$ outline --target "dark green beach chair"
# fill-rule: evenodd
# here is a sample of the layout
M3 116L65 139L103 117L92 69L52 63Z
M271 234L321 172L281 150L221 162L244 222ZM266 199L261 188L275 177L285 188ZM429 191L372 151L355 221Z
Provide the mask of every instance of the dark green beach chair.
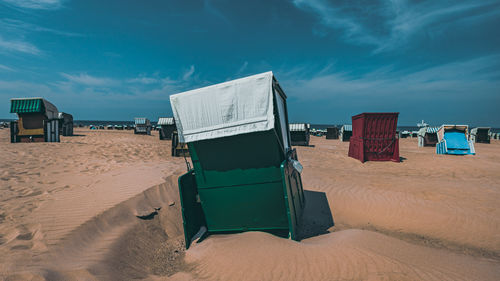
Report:
M194 168L179 178L179 187L186 244L187 249L193 240L204 234L215 233L230 233L246 231L264 231L287 238L297 239L297 226L305 203L300 172L303 168L298 161L295 149L291 149L286 104L286 96L271 72L252 76L171 96L171 102L181 142L187 143Z

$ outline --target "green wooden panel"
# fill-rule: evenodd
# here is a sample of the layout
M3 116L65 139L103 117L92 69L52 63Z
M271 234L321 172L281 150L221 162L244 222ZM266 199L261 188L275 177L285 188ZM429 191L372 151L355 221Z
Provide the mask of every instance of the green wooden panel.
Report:
M278 167L269 167L268 168L254 169L238 169L227 171L210 171L202 170L196 174L198 186L199 189L219 187L233 186L255 184L269 182L276 182L281 180L281 173Z
M219 139L201 141L188 144L197 180L198 188L205 188L231 186L246 184L252 184L277 181L281 180L281 174L279 170L279 165L285 159L275 135L273 131L268 131L249 134L240 135Z
M283 195L283 190L281 181L264 183L217 188L203 189L198 189L201 202L206 219L208 230L213 232L230 231L265 230L270 229L288 229L288 220L285 208L285 203Z
M274 130L259 132L233 136L229 137L194 142L189 144L192 160L197 162L196 172L200 169L218 171L225 171L237 169L245 169L269 167L279 167L280 163L284 160L284 154L281 148Z
M192 171L180 176L178 181L179 185L179 189L182 212L184 233L185 237L186 244L186 248L189 248L190 243L193 237L197 234L201 227L206 225L204 213L202 209L201 205L197 200L197 190L196 185L195 178Z

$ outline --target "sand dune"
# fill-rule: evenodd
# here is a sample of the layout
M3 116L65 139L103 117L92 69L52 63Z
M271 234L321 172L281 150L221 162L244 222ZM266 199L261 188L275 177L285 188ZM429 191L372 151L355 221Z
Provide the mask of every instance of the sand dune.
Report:
M255 232L226 236L212 237L198 244L187 252L187 261L196 264L195 274L197 279L222 280L496 280L500 273L498 263L475 259L443 251L410 244L375 232L351 229L328 234L297 242L278 238L269 234Z
M185 253L177 181L177 177L185 171L184 159L170 157L170 142L158 140L158 136L137 136L129 131L100 131L76 130L80 136L62 138L62 143L8 144L8 130L0 130L0 271L0 279L11 280L327 280L497 280L500 273L500 142L476 146L478 155L461 157L435 155L433 148L417 148L416 139L401 139L402 163L360 162L347 156L348 143L312 137L313 147L298 147L299 159L304 166L303 180L312 213L306 213L303 233L306 238L299 242L279 238L266 233L252 232L229 235L212 235ZM317 204L314 198L324 199L324 205Z
M166 183L154 186L139 194L111 208L76 228L48 254L45 262L40 265L43 275L50 276L54 279L65 280L77 271L85 270L101 280L124 280L136 278L146 278L149 274L174 273L173 270L181 265L184 248L182 226L179 222L180 210L177 193L175 187L177 177L170 176ZM154 217L144 220L137 218L137 214L152 213L157 207L162 207ZM169 259L178 263L166 266L165 261Z

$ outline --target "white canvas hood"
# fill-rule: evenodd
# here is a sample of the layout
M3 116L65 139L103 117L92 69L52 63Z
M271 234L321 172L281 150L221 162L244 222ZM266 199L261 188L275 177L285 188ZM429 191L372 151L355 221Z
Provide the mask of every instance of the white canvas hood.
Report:
M181 142L190 142L232 136L247 133L271 130L274 126L273 101L274 97L273 90L273 72L264 73L222 83L169 96L171 105Z

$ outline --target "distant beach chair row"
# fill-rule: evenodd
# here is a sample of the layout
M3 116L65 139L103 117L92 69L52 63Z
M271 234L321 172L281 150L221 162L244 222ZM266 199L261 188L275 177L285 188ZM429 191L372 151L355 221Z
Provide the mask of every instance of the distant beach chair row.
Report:
M342 125L340 129L337 127L328 127L325 129L316 129L314 128L310 129L310 134L319 137L325 136L326 139L339 139L346 142L350 140L350 136L352 135L352 126L350 125Z
M418 131L413 131L403 130L405 131L398 132L398 135L400 139L403 138L409 138L407 137L413 138L418 137Z
M89 124L89 129L94 130L131 130L135 128L135 125L124 124L122 125L110 125L112 124L106 125L102 124L98 125L95 125L91 124L90 126Z

